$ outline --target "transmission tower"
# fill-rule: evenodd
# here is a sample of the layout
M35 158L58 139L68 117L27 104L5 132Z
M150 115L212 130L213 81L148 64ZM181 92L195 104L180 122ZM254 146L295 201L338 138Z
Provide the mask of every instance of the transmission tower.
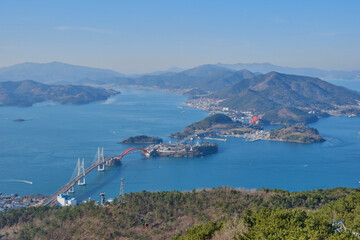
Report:
M124 183L124 178L121 178L120 193L119 197L120 201L121 202L125 202L125 194L124 196L125 192Z
M101 200L100 204L103 205L105 204L105 195L107 194L103 193L100 193L100 196Z

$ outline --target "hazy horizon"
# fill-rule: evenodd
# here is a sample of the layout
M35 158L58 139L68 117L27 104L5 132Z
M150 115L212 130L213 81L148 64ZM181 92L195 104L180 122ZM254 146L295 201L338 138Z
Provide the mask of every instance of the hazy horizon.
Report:
M358 43L360 38L359 16L360 2L353 0L344 2L334 1L306 1L296 2L281 0L275 2L262 0L250 1L183 1L179 2L165 1L108 1L104 3L93 1L70 1L52 2L40 0L36 1L9 1L0 3L0 20L3 24L1 28L0 49L0 68L25 62L35 62L44 63L56 61L77 65L108 69L127 74L144 73L165 70L175 66L185 69L205 64L215 64L219 62L227 64L242 63L270 63L275 65L302 68L316 68L326 70L360 70L360 48Z
M170 70L174 68L183 71L205 65L230 64L250 64L248 65L255 64L268 64L280 67L288 68L286 67L292 68L305 69L309 68L310 69L314 69L328 71L341 71L350 72L354 71L355 72L360 71L359 69L348 70L340 69L323 69L314 67L302 66L298 67L288 66L278 65L267 62L263 62L255 63L256 62L248 63L241 62L231 63L225 63L221 62L213 63L205 63L197 65L186 67L188 68L176 66L172 66L165 69L156 69L149 71L141 71L141 70L134 72L121 72L114 69L104 67L93 66L78 64L74 64L66 62L57 61L41 62L34 62L28 61L26 62L22 62L10 65L2 66L0 66L0 69L3 68L9 67L26 63L43 64L58 63L84 67L95 68L112 71L122 74L129 75L135 75L148 74L165 71L163 72L165 72Z

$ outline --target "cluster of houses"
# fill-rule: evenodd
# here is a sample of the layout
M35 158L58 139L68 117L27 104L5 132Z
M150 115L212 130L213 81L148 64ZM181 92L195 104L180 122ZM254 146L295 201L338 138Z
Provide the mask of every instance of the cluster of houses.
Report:
M25 196L25 197L18 196L17 194L12 194L8 196L2 195L2 193L0 193L0 212L3 212L10 209L15 209L24 207L37 206L41 204L44 199L40 198L34 198Z

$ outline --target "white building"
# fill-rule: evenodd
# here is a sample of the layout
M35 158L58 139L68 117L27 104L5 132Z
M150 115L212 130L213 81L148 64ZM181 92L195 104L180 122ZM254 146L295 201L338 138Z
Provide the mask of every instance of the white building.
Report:
M75 198L70 198L68 195L60 194L57 196L57 200L61 205L62 206L73 206L77 204L77 202Z

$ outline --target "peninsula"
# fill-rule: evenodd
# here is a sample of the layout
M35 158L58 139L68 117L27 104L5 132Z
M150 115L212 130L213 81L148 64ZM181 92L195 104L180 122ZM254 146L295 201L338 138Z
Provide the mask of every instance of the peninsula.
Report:
M346 88L335 85L317 78L273 72L262 74L257 74L241 71L225 74L222 79L217 75L222 71L216 67L207 66L207 71L213 73L202 78L200 72L205 71L204 67L197 67L198 71L192 70L200 75L197 77L202 80L203 88L189 84L186 93L195 93L188 102L188 106L202 109L212 113L226 110L230 114L236 115L248 112L254 115L264 115L269 124L295 124L299 123L304 124L314 122L321 118L331 115L346 116L360 116L360 93ZM208 88L214 82L218 83L217 87ZM200 90L207 90L209 93L200 92ZM193 92L191 89L197 89Z
M307 143L316 143L325 141L316 129L301 125L292 125L277 129L264 131L262 127L259 123L261 119L257 119L251 123L242 123L233 121L231 118L223 114L214 114L198 122L192 124L188 126L181 132L171 134L170 137L186 140L196 138L204 138L220 136L221 137L235 137L244 138L248 141L265 140L284 141L288 142Z
M88 86L72 85L51 85L40 83L30 80L24 80L26 81L11 82L13 81L4 82L0 82L0 106L8 106L29 107L36 103L51 101L61 104L74 105L87 104L96 101L105 100L111 96L120 93L120 92L113 90L109 90L102 88L97 88Z

